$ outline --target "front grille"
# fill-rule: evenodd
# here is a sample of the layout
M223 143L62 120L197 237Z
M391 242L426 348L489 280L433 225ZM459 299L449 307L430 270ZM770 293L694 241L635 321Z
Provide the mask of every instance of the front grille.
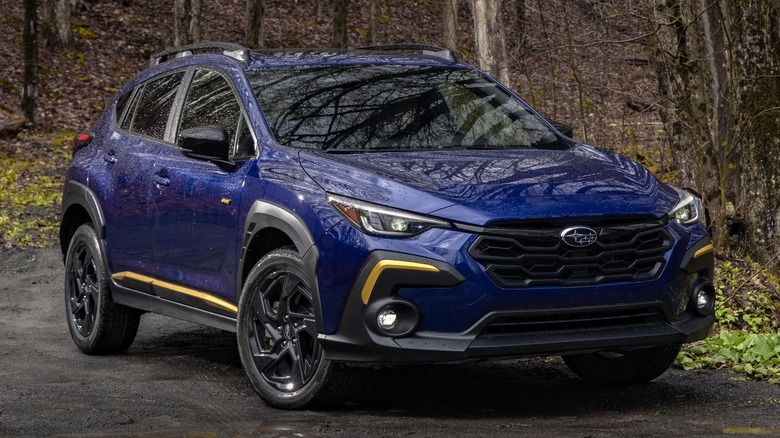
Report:
M619 309L598 309L579 311L531 315L523 315L501 316L495 319L483 330L482 335L501 335L569 331L576 331L590 329L612 328L633 326L652 323L665 322L667 318L659 307L643 307L641 308Z
M619 222L612 221L603 223L587 225L598 233L598 240L588 247L578 248L570 246L562 241L560 233L570 225L563 226L545 222L519 223L509 227L479 229L480 235L469 249L469 254L484 267L485 271L497 285L507 288L518 288L541 285L554 285L569 286L599 284L608 282L649 280L658 277L665 263L664 254L672 247L673 241L660 221Z

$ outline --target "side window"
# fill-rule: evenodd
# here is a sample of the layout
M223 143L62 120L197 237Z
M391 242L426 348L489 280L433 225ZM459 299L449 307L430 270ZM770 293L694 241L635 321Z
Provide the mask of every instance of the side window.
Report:
M130 101L130 97L134 94L132 89L127 92L121 96L119 98L115 107L115 122L120 123L123 115Z
M148 82L140 92L140 97L136 99L135 113L129 124L129 130L134 133L151 137L162 140L164 138L169 115L175 99L178 88L185 72L180 72Z
M143 87L144 86L140 86L125 94L131 98L128 98L126 104L128 107L125 114L123 116L119 108L119 105L117 105L117 121L121 123L120 127L124 130L129 131L133 118L134 111L138 101L138 96ZM134 91L139 90L139 93Z
M228 81L216 71L201 69L195 73L186 98L179 131L194 127L209 125L216 125L224 128L230 138L231 144L235 144L239 121L242 117L239 104Z
M238 157L251 157L255 155L256 150L254 138L252 137L250 128L247 124L246 119L242 116L239 121L239 126L238 130L236 147L234 155Z

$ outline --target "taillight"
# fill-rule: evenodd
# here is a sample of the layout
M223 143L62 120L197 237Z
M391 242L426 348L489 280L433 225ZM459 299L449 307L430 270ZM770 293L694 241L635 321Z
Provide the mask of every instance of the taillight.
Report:
M93 137L90 133L78 132L74 138L72 149L72 153L75 154L79 150L85 147L92 141Z

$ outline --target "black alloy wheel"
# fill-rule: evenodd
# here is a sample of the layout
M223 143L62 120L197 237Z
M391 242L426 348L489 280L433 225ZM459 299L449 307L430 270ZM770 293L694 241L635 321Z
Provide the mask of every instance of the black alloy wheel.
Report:
M249 329L249 343L254 361L263 379L270 385L281 391L290 392L298 390L311 380L321 360L322 352L318 346L313 301L306 282L294 272L280 269L268 271L260 280L259 288L264 292L255 296L251 303L253 314Z
M96 233L91 224L84 224L77 229L71 238L65 260L65 309L69 329L74 342L82 352L90 354L106 354L124 351L132 344L138 329L141 311L114 303L110 292L108 280L108 271L103 262L103 255Z
M318 341L316 311L310 283L305 273L303 262L295 251L288 249L280 249L270 253L261 259L249 275L239 303L238 326L238 345L243 366L254 388L266 403L274 407L288 409L313 408L326 408L341 403L353 379L352 369L325 359L323 350Z
M81 240L75 243L75 247L72 249L73 259L68 268L67 278L68 284L67 291L69 303L69 317L71 326L84 338L88 338L92 333L95 326L100 291L98 284L100 280L93 253L85 241Z

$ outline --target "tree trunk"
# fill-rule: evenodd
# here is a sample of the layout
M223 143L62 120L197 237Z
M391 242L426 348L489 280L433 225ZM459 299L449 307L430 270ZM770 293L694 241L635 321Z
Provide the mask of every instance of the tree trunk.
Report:
M771 263L777 259L780 245L780 139L777 134L780 130L780 36L776 31L780 13L777 3L755 0L645 0L649 28L654 35L647 40L652 51L661 96L660 113L671 145L675 163L681 174L681 185L699 189L710 210L714 224L713 233L717 247L741 250L758 262ZM729 235L738 230L737 238Z
M191 42L196 43L200 41L200 25L202 13L202 0L191 0L191 11L189 27L188 29Z
M180 46L199 42L200 38L200 22L202 10L202 0L174 0L174 29L175 33L174 46Z
M44 0L43 35L45 40L46 48L50 49L67 45L70 40L71 0Z
M508 87L509 77L506 60L505 40L499 12L500 0L473 0L472 5L476 46L479 57L479 67Z
M252 47L259 48L264 47L263 28L263 23L265 12L265 0L246 0L246 11L245 34L245 45L248 47Z
M518 47L522 50L524 50L525 43L526 29L526 21L525 17L526 13L526 0L516 0L516 25L515 25L517 37L517 41Z
M709 90L704 85L702 98L707 103L706 126L703 130L708 137L707 144L703 145L704 158L700 160L707 167L701 172L707 180L700 183L702 194L716 222L715 233L718 240L725 243L728 238L726 231L727 221L733 219L726 214L726 207L737 195L739 180L729 163L729 145L734 144L735 122L733 105L737 102L730 97L732 93L731 80L729 73L730 59L729 54L731 50L727 33L729 25L723 14L722 6L719 0L699 0L701 11L701 37L707 56L702 62L706 64L708 78L704 79L709 85Z
M443 33L442 42L445 48L452 50L457 50L457 26L458 4L458 0L443 0Z
M37 0L24 0L24 23L23 34L24 56L23 89L23 94L21 102L23 113L30 123L34 125L36 121L38 90L38 51L37 47L38 31L37 6Z
M347 0L334 0L333 5L333 37L332 44L334 48L347 48Z
M371 46L375 44L377 28L378 16L378 0L369 0L369 10L368 27L365 39L365 43L367 46Z
M658 108L671 149L674 163L680 174L679 186L695 189L701 194L711 214L716 244L727 245L727 227L724 212L725 200L730 197L726 190L734 185L727 183L734 173L723 161L727 145L717 138L720 134L717 121L721 111L720 106L726 101L714 99L713 74L718 74L718 69L704 56L691 57L690 53L711 53L715 51L725 51L726 47L715 47L723 42L721 31L723 22L716 16L717 8L710 9L709 27L705 26L697 7L697 0L667 0L660 2L651 0L646 4L648 17L648 30L655 33L649 40L650 58L655 66L659 92L663 99ZM728 85L728 78L719 78L723 91ZM721 122L728 125L731 121L727 119ZM709 3L717 0L700 0Z
M778 3L758 0L729 0L729 8L734 30L734 56L738 61L735 68L738 106L736 112L739 122L737 144L741 166L741 189L738 207L745 221L746 252L754 259L763 262L774 261L780 252L780 139L777 135L780 131L780 38L775 31L780 15Z

